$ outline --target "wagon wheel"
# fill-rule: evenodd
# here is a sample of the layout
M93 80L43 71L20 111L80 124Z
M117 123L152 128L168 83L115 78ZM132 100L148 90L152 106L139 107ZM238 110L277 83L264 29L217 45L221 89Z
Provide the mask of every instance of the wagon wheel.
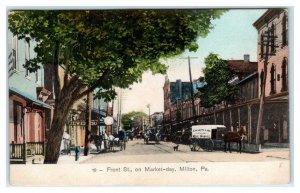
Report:
M204 140L204 145L203 143L202 149L206 151L212 151L214 148L214 143L212 139L208 139Z
M195 151L199 151L200 147L201 147L199 139L194 139L192 143L193 149Z
M201 141L202 140L198 139L194 142L196 143L195 150L198 151L200 150L201 146Z

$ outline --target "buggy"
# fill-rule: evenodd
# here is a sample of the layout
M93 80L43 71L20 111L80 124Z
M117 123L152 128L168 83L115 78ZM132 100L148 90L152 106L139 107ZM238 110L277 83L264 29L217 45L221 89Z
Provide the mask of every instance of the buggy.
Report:
M160 140L160 136L159 131L158 129L154 127L155 128L151 128L147 129L144 135L144 143L148 144L151 141L155 141L156 144L158 144Z

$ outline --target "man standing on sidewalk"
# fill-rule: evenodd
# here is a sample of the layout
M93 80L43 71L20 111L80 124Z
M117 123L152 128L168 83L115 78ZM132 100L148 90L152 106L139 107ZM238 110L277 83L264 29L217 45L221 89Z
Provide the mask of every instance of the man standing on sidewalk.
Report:
M124 151L126 148L126 132L122 129L120 129L119 131L118 138L119 136L119 141L120 139L122 144L123 142Z

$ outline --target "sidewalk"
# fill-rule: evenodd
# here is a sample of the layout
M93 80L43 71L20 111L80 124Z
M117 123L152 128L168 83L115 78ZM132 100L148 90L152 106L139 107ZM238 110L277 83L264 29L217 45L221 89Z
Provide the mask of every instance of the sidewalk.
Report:
M75 159L75 151L71 151L71 153L67 155L60 155L58 160L57 164L78 164L93 157L94 156L98 154L96 153L92 153L92 155L89 151L89 154L86 156L84 156L84 153L82 147L81 149L79 158L76 162Z

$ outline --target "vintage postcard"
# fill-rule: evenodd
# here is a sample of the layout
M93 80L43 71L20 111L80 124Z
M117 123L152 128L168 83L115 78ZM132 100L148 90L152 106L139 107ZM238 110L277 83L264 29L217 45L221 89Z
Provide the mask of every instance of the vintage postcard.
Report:
M291 65L291 49L292 9L287 7L264 8L159 8L53 9L49 8L29 9L7 9L7 65L9 118L8 122L9 140L9 183L13 186L84 186L145 185L149 186L186 185L279 185L286 186L291 183L291 130L289 100Z

